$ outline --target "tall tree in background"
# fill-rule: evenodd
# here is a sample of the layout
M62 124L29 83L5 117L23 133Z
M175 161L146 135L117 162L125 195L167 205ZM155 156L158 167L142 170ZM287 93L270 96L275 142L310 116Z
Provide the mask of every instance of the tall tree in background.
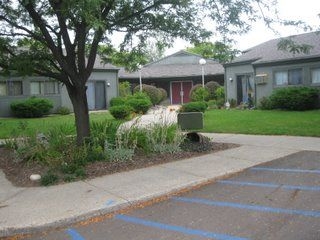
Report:
M262 16L267 23L271 22L272 17L268 18L266 13L276 14L276 4L271 0L206 0L200 1L184 0L33 0L0 0L0 66L5 73L16 73L22 75L39 75L49 77L57 80L65 85L74 108L77 137L77 143L81 144L85 138L90 136L89 118L86 91L86 83L93 69L99 44L104 43L110 44L111 36L118 32L123 33L123 38L120 45L120 50L141 52L148 38L160 36L159 42L168 46L172 45L174 39L178 37L194 42L200 42L209 37L214 32L222 34L245 32L250 29L250 22ZM204 21L215 27L211 29L204 29ZM261 15L261 8L266 12Z
M194 47L190 47L186 50L192 53L198 54L205 58L211 58L217 60L222 63L225 63L230 61L241 51L234 49L232 49L232 47L228 45L221 42L214 42L216 43L208 42L199 42L201 43L196 43L195 42Z

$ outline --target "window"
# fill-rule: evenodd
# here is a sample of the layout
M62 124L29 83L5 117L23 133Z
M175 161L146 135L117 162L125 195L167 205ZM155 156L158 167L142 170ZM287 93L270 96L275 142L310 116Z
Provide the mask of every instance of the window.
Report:
M7 86L6 82L0 82L0 96L6 96L7 94Z
M37 95L44 94L44 82L36 81L32 82L31 82L30 86L32 96L33 95Z
M58 94L59 92L59 87L58 82L52 81L47 81L49 82L43 81L32 81L30 85L31 93L33 95L38 95L43 94L41 95L48 94Z
M311 70L311 75L312 83L320 83L320 68L316 68Z
M287 72L276 72L275 75L275 84L278 85L287 85L288 83L288 76Z
M0 96L15 96L22 95L23 91L22 90L22 82L20 81L7 81L5 82L0 82Z
M281 71L275 72L275 84L279 86L284 85L297 85L302 84L302 69L290 69L292 70L285 71Z

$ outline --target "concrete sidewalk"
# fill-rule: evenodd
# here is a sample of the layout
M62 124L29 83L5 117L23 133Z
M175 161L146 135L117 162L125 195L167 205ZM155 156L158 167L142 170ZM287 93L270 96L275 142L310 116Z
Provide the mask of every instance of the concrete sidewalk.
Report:
M18 188L13 186L6 179L4 175L0 170L0 237L20 233L25 233L41 229L45 227L59 226L64 224L107 213L137 203L200 184L228 174L241 171L249 167L304 150L320 151L320 138L276 136L262 136L227 134L205 134L217 142L237 143L243 146L203 156L136 170L105 176L90 180L49 187L25 188Z

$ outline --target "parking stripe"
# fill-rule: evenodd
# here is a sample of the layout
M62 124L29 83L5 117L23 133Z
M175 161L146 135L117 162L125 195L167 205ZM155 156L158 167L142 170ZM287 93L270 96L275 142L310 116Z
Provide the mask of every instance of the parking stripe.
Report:
M299 215L318 218L320 217L320 213L319 211L315 211L299 210L291 209L275 208L266 206L256 205L249 205L236 203L228 202L213 201L205 199L193 198L175 197L171 199L173 200L183 202L192 203L203 204L212 206L227 207L242 209L249 210L264 212L276 213L281 214Z
M67 229L66 232L69 236L70 234L71 239L74 240L84 240L86 239L82 237L76 230L72 229Z
M298 173L307 173L316 174L320 174L320 170L311 170L295 169L291 169L275 168L259 167L254 167L250 168L250 170L257 171L264 171L281 172Z
M223 240L250 240L247 238L245 238L223 234L222 234L195 229L192 229L180 226L166 224L158 222L147 220L140 218L133 217L125 215L116 215L115 218L116 219L131 223L145 226L150 227L157 228L162 230L171 231L182 233L186 235L190 235L204 237L212 239Z
M225 184L233 185L248 186L260 187L275 188L280 188L288 190L296 190L315 191L320 191L320 187L318 186L303 186L291 185L287 185L268 183L249 182L239 181L221 180L222 181L218 181L218 183Z

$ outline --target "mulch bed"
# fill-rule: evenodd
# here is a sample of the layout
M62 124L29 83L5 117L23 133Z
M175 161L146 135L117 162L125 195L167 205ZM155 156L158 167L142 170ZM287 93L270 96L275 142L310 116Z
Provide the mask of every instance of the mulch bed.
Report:
M86 166L86 179L93 179L93 178L110 174L120 172L141 168L179 160L185 159L202 155L232 148L240 146L236 144L210 142L211 146L208 151L200 152L192 152L184 151L172 154L152 154L146 155L142 153L137 153L134 157L132 161L122 162L97 162L91 163ZM22 162L16 160L12 151L3 147L0 147L0 168L5 174L7 179L14 185L18 187L33 187L40 186L39 182L32 182L29 178L31 174L38 174L42 175L47 172L48 168L39 164ZM59 184L64 183L60 181Z

